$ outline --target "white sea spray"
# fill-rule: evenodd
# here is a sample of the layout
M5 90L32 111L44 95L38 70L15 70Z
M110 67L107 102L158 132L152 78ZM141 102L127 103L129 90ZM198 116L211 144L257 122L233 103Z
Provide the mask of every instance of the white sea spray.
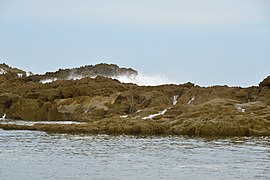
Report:
M157 116L164 115L167 111L167 109L165 109L155 114L152 114L146 117L141 118L144 120L149 119L151 119Z
M189 105L195 100L195 96L193 97L189 100L187 104Z
M173 105L175 106L176 105L178 101L178 97L180 96L176 95L174 96L173 97Z

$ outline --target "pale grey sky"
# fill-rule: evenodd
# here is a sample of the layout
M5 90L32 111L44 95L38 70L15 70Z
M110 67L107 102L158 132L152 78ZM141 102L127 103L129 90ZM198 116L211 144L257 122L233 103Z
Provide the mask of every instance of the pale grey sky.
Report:
M145 74L157 74L164 75L175 82L182 83L190 81L200 85L237 85L244 86L257 85L262 79L270 74L270 1L266 0L151 0L144 1L140 0L45 0L0 0L0 61L11 65L38 73L56 70L60 68L72 67L103 62L115 63L121 66L131 67Z

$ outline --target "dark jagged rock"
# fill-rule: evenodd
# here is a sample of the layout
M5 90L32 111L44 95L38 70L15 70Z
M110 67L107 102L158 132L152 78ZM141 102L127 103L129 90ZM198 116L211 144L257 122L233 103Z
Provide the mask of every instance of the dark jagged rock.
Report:
M270 76L269 76L263 80L259 85L261 87L270 87Z
M122 68L112 65L101 64L94 66L87 66L70 70L60 70L54 73L48 73L44 75L22 76L15 75L7 79L7 73L0 75L0 116L6 114L8 118L13 119L49 121L56 120L73 120L85 122L87 124L79 125L44 125L24 126L0 124L0 128L7 129L17 129L40 130L48 132L71 133L89 133L130 134L168 135L169 134L199 136L255 136L270 135L270 89L266 83L261 83L260 86L247 88L223 86L201 87L188 83L182 85L138 86L134 84L124 84L110 78L103 76L115 76L123 74L138 74L134 70ZM71 71L88 77L76 80L65 80ZM40 78L56 77L60 80L44 84L40 83ZM101 75L94 78L89 78L89 72ZM16 71L9 74L16 74Z
M52 79L53 80L65 80L80 79L86 77L92 77L101 76L108 77L129 76L137 76L138 72L130 68L121 68L118 66L114 64L110 64L100 63L102 64L83 66L78 68L68 69L59 69L58 71L54 72L48 72L45 74L41 75L37 75L31 76L31 78L30 79L36 82L44 80Z

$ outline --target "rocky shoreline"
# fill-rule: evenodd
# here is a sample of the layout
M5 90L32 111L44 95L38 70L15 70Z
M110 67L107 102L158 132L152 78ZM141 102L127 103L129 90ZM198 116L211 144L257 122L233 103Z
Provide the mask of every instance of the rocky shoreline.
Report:
M270 77L266 78L257 86L245 88L224 86L202 87L189 83L178 85L146 86L139 86L135 84L125 84L110 78L122 75L135 76L139 73L132 69L120 68L116 65L102 64L72 69L62 69L56 72L47 73L43 75L35 75L16 68L12 68L4 64L0 64L0 116L5 114L8 119L31 121L74 121L85 122L85 124L35 124L31 126L11 124L0 124L0 129L11 130L37 130L52 133L78 133L97 134L104 133L108 134L149 135L178 135L201 136L270 136Z

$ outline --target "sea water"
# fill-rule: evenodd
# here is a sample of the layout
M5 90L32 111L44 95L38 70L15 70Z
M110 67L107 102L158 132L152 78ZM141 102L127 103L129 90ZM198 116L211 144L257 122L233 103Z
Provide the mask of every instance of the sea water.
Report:
M94 136L86 135L48 134L43 132L33 131L6 131L0 129L0 179L28 179L137 179L270 179L270 137L254 137L215 139L192 138L182 136L152 137L118 136L98 135Z

